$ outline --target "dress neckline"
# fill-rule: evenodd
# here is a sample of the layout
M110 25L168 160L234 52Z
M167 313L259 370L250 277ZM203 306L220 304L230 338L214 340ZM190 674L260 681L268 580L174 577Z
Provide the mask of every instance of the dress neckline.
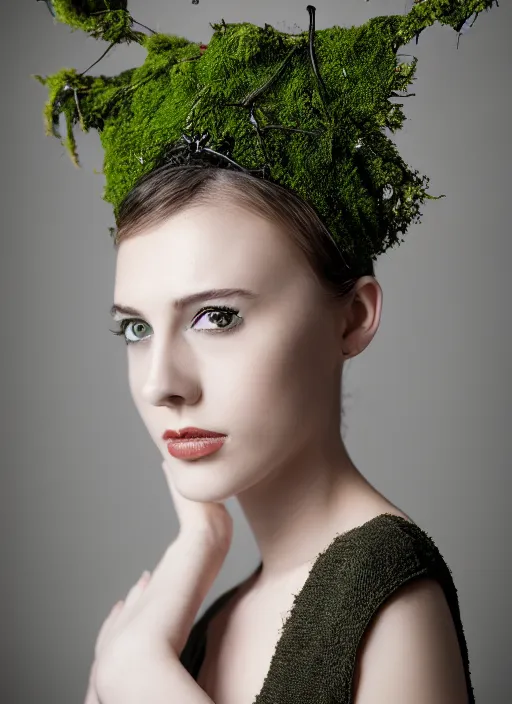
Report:
M415 523L396 514L386 512L377 515L360 525L336 535L328 546L318 554L313 563L303 585L294 598L294 602L282 627L281 634L277 642L261 689L251 704L258 704L262 701L268 700L267 691L271 683L275 680L279 664L276 655L280 645L298 608L302 603L304 595L323 566L326 556L336 547L358 532L369 527L389 519L396 522L400 525L411 525L422 531ZM210 615L204 627L202 636L203 646L203 657L198 669L197 678L203 664L206 651L208 623L213 617L242 587L242 583L227 592L218 607ZM251 577L258 573L263 566L262 560Z

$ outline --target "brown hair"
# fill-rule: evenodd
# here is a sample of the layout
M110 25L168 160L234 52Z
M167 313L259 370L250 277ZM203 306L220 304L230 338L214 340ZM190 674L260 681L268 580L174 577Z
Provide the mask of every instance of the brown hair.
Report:
M238 205L262 217L282 225L303 252L327 295L336 298L342 298L350 293L359 277L367 275L374 276L374 268L371 260L362 268L355 269L347 260L346 255L341 253L313 206L306 202L290 189L243 172L199 163L195 165L165 165L150 172L141 179L124 200L119 209L114 246L116 250L122 242L140 233L143 229L161 224L169 217L185 207L218 201L219 197L228 198Z

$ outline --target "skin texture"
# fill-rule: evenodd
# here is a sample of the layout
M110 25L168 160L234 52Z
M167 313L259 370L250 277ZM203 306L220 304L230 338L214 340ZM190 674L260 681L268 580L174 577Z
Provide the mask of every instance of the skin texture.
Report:
M118 255L114 301L137 309L145 315L130 326L127 337L140 340L127 347L130 392L140 416L167 463L178 492L191 501L222 501L236 495L257 541L264 565L259 584L263 585L311 559L336 532L347 529L380 512L379 494L365 481L348 456L340 435L340 381L343 351L355 356L369 344L379 325L382 297L380 286L372 276L359 279L356 294L348 304L329 303L296 245L274 224L226 203L183 210L155 229L121 243ZM166 428L176 429L191 425L229 434L224 447L214 455L191 462L170 457L162 434ZM257 294L257 299L224 299L194 303L179 314L172 310L171 300L207 288L246 287ZM222 330L206 313L190 328L201 305L230 305L238 309L243 324L236 328L237 318L225 319L232 331Z
M149 701L153 704L167 704L172 693L175 701L186 701L195 704L206 704L212 701L180 663L179 656L185 645L200 607L217 576L230 547L233 532L232 518L222 503L189 501L176 491L167 465L164 461L162 465L180 525L178 537L170 544L152 574L147 571L129 591L125 600L117 603L101 627L95 646L95 658L90 674L85 704L139 704L143 701Z
M354 704L410 704L467 704L468 698L462 661L455 630L447 602L441 587L435 580L421 579L403 587L393 594L379 611L362 641L354 679Z
M141 316L117 315L134 320L125 333L129 339L141 340L127 347L130 392L139 414L162 455L177 495L183 498L182 511L198 502L221 503L236 495L257 543L263 563L263 570L249 585L253 599L270 598L339 534L387 511L409 518L371 486L350 459L340 435L340 382L344 359L357 356L369 345L379 326L383 293L375 277L361 277L352 296L343 302L328 300L298 247L278 226L219 198L213 203L197 205L172 216L163 224L123 242L118 253L114 303L138 309ZM423 704L466 704L467 698L459 649L445 598L436 582L424 580L399 591L378 613L362 642L354 683L354 704L417 702ZM228 434L222 450L199 460L187 461L170 457L162 433L190 425ZM172 300L208 288L249 288L257 296L204 300L175 311ZM205 693L178 665L173 672L173 690L180 685L190 701L205 702ZM197 314L205 306L229 305L238 310L238 316Z

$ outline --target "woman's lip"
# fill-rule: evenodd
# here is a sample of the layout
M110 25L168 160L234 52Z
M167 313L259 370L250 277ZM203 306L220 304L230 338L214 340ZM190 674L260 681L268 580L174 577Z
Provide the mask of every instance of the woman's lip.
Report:
M214 437L214 438L221 437L225 437L225 434L196 427L187 427L176 431L169 429L164 432L162 436L164 440L173 439L193 438Z
M220 449L226 440L226 436L224 434L222 437L180 438L169 439L167 442L167 448L170 455L181 459L196 459L213 453Z

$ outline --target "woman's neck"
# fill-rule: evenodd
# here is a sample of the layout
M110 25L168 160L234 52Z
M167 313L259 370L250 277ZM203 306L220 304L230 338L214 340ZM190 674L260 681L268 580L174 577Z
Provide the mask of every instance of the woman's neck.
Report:
M326 452L324 448L320 456L307 458L303 453L292 465L275 471L265 480L237 496L259 548L263 565L261 572L255 578L259 585L274 583L306 568L339 533L343 533L386 511L401 513L366 480L352 462L340 437L338 446Z

